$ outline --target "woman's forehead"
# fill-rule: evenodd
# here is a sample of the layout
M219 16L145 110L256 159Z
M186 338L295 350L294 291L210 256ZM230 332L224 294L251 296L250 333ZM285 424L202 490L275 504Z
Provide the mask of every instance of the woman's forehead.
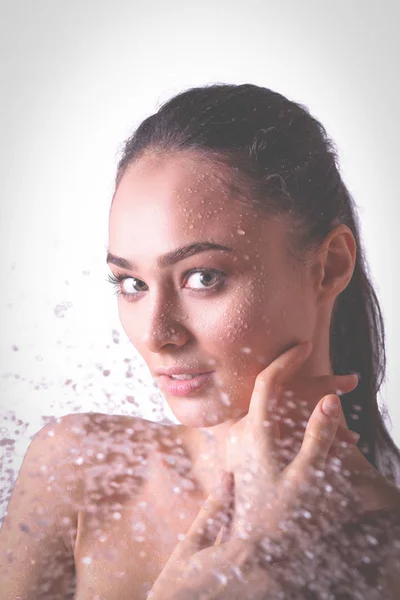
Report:
M161 228L189 230L193 228L226 230L232 233L245 231L249 234L259 228L262 221L272 221L272 217L261 218L259 212L255 211L250 202L246 202L233 191L234 187L226 184L226 178L221 173L219 168L210 166L209 161L196 161L180 156L168 160L164 158L140 161L129 168L122 178L116 191L110 213L110 231L121 226L121 221L132 220L145 228L149 226L156 227L158 223Z
M189 209L196 204L211 204L215 210L221 210L226 207L232 199L228 192L227 187L218 171L207 163L200 160L196 163L191 159L178 156L169 160L164 158L141 160L131 166L122 177L112 203L139 210L150 203L161 208L178 209Z
M208 240L229 246L242 253L263 252L267 249L275 248L281 244L283 228L271 217L262 217L250 204L246 204L239 198L228 194L229 186L224 185L221 175L200 160L199 164L179 157L173 160L162 160L135 165L124 174L117 189L110 213L109 248L112 253L121 256L157 256L193 242Z

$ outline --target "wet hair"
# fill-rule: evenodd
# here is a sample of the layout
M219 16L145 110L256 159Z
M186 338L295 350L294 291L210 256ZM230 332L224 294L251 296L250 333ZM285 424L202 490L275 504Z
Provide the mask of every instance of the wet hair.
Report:
M356 241L357 251L353 275L347 286L337 297L334 304L330 328L330 358L334 374L358 373L360 381L356 390L341 396L342 407L348 426L360 434L359 448L370 463L381 473L395 484L400 484L400 453L387 430L377 402L377 394L385 377L386 365L384 324L378 299L373 287L360 238L360 228L354 202L340 174L336 149L322 124L312 116L307 108L269 89L250 84L237 85L215 84L186 90L163 104L156 113L145 119L123 145L116 176L115 190L127 168L143 156L152 154L191 153L223 168L227 186L259 210L269 215L289 215L297 233L289 242L298 250L316 247L334 227L343 223L350 229Z

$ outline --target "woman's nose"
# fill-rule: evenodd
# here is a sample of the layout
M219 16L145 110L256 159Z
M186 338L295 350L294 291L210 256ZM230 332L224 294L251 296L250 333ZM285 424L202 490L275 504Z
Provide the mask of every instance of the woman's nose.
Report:
M164 307L159 304L151 309L144 335L143 341L149 351L157 352L163 347L169 344L176 346L181 346L185 344L189 338L189 333L185 325L186 320L184 315L177 314L177 310L170 304L164 304Z

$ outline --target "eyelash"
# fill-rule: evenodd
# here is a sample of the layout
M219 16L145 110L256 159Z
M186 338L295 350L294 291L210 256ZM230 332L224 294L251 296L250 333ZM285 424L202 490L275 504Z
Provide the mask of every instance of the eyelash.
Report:
M134 294L127 293L121 290L120 285L126 279L134 279L138 281L142 281L127 274L114 275L109 274L107 280L114 286L116 295L120 295L125 299L130 302L136 301L136 297L140 295L140 291ZM211 273L220 277L220 281L207 288L201 289L192 289L192 291L201 293L210 291L214 292L221 288L227 275L221 271L214 269L204 269L198 268L187 271L184 278L185 282L193 273Z

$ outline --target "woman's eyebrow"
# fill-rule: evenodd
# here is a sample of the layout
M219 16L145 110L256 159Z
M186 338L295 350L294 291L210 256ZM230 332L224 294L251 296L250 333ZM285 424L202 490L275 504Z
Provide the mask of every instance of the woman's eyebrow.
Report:
M191 256L205 251L216 250L232 252L233 249L222 245L210 242L197 242L179 248L159 257L157 261L157 266L161 268L172 265ZM108 252L106 262L108 263L112 263L121 268L134 271L139 269L135 264L127 259L120 257Z

